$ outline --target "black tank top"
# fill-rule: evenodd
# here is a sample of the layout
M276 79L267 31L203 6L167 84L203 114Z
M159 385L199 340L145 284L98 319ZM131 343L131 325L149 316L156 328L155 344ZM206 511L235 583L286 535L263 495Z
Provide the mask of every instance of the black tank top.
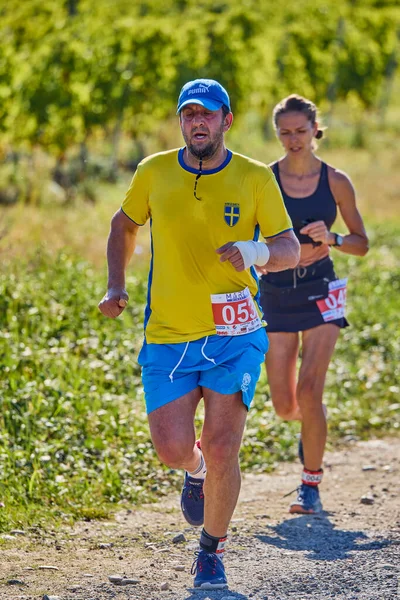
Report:
M300 229L309 223L320 220L324 221L329 231L330 230L337 216L337 206L329 185L327 164L322 161L319 181L315 192L309 196L302 198L294 198L287 195L284 190L281 183L278 163L273 163L272 168L283 197L286 208L292 221L295 234L301 244L307 244L320 245L320 243L315 243L308 235L300 234Z

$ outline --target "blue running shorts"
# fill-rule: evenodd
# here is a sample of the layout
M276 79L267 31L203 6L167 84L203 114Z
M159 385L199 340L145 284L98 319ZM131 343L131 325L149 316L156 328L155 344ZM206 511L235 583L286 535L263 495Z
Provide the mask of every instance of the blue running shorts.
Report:
M166 344L149 344L145 341L139 355L138 361L142 368L142 377L144 388L147 414L199 387L203 386L221 394L232 394L241 390L243 402L248 409L255 394L256 384L259 378L262 364L269 345L267 334L263 327L254 332L243 335L226 337L215 335L184 343Z

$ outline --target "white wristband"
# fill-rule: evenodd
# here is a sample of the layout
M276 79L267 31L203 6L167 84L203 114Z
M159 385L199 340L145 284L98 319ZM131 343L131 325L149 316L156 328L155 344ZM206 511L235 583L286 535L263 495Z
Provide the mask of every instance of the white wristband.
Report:
M267 245L263 242L248 241L246 242L237 242L233 244L236 248L237 247L241 254L244 262L245 269L247 269L253 265L264 266L268 261L270 257L270 252Z

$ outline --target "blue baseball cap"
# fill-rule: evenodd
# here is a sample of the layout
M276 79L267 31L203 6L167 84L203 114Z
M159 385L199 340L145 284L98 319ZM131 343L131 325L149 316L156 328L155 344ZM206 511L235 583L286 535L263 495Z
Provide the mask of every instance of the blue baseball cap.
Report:
M197 79L186 83L182 88L178 100L177 115L185 105L194 103L203 106L207 109L213 111L217 111L224 105L230 110L230 101L228 93L221 84L214 80L210 79Z

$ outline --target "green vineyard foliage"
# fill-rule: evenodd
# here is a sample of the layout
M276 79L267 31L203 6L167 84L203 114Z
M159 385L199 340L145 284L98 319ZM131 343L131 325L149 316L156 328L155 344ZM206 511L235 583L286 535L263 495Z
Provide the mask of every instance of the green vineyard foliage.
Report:
M232 97L234 110L240 113L248 110L265 111L281 96L297 91L326 106L350 96L363 108L379 107L384 101L385 90L399 68L400 8L397 0L287 0L283 6L271 1L246 0L239 4L223 1L200 0L69 0L64 2L53 0L9 0L0 10L0 143L2 147L42 147L58 156L74 144L81 144L98 131L111 137L125 133L133 136L154 131L160 120L174 113L176 98L182 83L200 75L216 78L226 85Z

